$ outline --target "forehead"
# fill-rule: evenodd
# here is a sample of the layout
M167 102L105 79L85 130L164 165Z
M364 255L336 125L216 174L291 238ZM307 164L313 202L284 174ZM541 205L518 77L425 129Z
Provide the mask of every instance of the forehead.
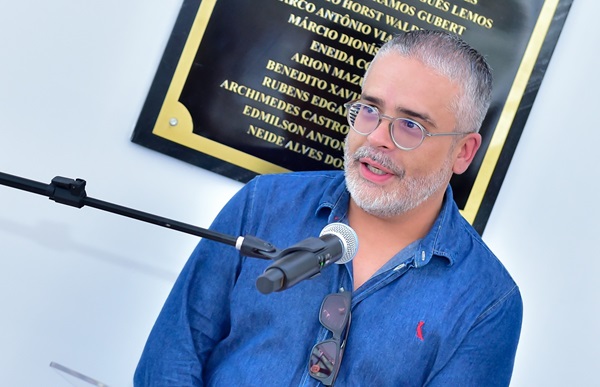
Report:
M460 90L459 85L425 65L419 60L405 57L397 53L389 52L373 61L363 84L363 96L374 98L381 102L384 106L378 107L391 113L394 109L409 110L423 113L436 119L448 119L448 113L453 114L452 104L458 97Z

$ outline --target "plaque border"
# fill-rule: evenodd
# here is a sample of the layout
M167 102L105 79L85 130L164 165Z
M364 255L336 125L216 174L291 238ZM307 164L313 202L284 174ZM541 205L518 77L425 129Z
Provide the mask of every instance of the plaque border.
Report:
M191 115L179 99L214 9L218 0L184 0L180 13L131 139L133 142L245 183L258 174L289 172L289 170L255 156L194 133ZM534 85L530 82L533 72L541 72L540 83L573 0L545 0L531 35L498 120L471 189L461 214L482 234L505 176L539 87L539 82ZM515 128L515 122L523 123Z

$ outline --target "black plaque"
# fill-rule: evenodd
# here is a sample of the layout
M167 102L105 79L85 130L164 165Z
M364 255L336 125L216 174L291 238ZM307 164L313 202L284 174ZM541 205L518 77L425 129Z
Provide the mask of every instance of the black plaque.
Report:
M452 179L456 200L463 214L479 232L483 231L571 4L573 0L424 0L406 1L384 0L359 1L343 0L270 0L252 1L230 0L184 0L180 14L133 134L132 141L245 183L257 174L304 170L342 169L344 137L348 130L343 103L359 97L363 73L379 46L396 33L416 29L441 29L459 34L487 58L494 72L494 91L492 105L481 130L484 142L469 171Z

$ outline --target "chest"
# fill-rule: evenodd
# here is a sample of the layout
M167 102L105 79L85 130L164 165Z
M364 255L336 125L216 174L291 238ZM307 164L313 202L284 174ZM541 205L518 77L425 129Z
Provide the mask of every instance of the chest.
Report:
M382 241L375 241L371 242L364 238L359 246L358 252L352 261L353 271L353 281L354 290L358 289L367 281L393 257L406 246L407 243L395 241L391 243Z

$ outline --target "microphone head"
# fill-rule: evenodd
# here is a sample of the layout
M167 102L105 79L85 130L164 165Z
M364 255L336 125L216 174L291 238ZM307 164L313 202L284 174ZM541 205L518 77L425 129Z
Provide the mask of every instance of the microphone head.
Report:
M334 263L339 264L343 264L352 260L358 251L358 238L356 232L346 224L337 222L339 223L330 223L322 229L320 236L327 235L333 235L339 238L343 248L343 254L341 258Z

